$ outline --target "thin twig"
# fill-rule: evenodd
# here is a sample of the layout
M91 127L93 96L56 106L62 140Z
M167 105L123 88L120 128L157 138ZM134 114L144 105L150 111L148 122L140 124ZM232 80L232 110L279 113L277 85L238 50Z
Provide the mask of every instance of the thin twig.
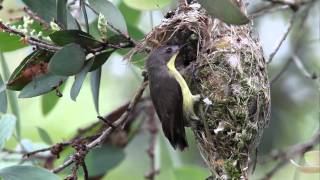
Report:
M294 21L296 17L296 13L293 13L290 19L289 23L285 32L282 36L279 41L276 45L274 49L269 56L267 63L271 63L271 62L278 51L283 43L286 39L289 33L293 27Z
M84 173L84 180L88 180L89 178L88 170L85 162L83 161L81 165Z
M59 143L54 145L47 148L45 148L29 152L25 153L24 152L24 156L28 158L29 157L34 156L34 155L42 152L51 151L51 152L53 155L57 155L58 157L59 152L62 151L63 147L69 146L72 143L70 142L62 142L64 143Z
M34 37L29 37L22 32L19 31L6 25L2 22L0 20L0 30L20 36L22 39L23 37L23 41L31 45L33 45L39 47L40 49L44 49L50 51L55 52L61 49L61 47L50 44L44 41Z
M120 117L118 120L113 123L113 126L119 127L120 126L124 123L129 116L135 106L139 101L148 83L144 80L139 89L133 98L130 102L129 105L126 110ZM90 143L86 145L86 147L87 151L88 151L94 148L98 145L102 143L108 135L112 132L112 128L110 127L108 127L102 132L100 136ZM51 170L53 173L57 173L61 171L70 165L75 161L75 157L79 156L79 154L78 152L73 155L61 165L56 168Z
M146 152L147 152L148 155L150 159L150 171L145 175L146 179L150 180L154 180L156 175L160 172L158 171L160 170L156 169L155 153L155 149L157 137L158 129L155 119L155 112L153 107L149 105L148 112L149 119L148 124L148 129L151 137L150 140L150 144Z
M38 21L40 24L44 25L45 28L49 28L50 26L50 24L45 21L45 20L40 17L35 13L28 8L26 7L24 7L23 10L26 14L36 21Z
M299 69L304 76L310 79L314 79L318 77L313 73L310 73L305 66L300 58L295 54L292 57L293 61L298 69Z
M291 9L294 11L296 11L301 7L304 5L308 4L312 4L314 1L315 0L299 1L293 1L295 2L280 0L265 0L269 3L261 7L258 7L257 9L250 13L250 17L252 18L256 18L263 15L273 12L282 10Z
M276 4L269 4L267 5L266 5L257 9L251 13L250 14L251 19L252 19L262 16L266 14L270 14L270 13L282 10L285 10L289 8L289 6L287 5L282 5L280 6Z
M280 154L278 155L274 155L274 157L277 157L273 160L279 160L279 162L267 173L266 174L261 180L268 180L280 169L289 162L289 160L295 156L299 155L303 155L306 152L312 149L318 144L319 144L320 138L320 129L318 129L318 130L314 136L311 139L304 143L298 144L295 145L289 148L288 147L288 151L280 151L276 154Z
M302 74L309 74L307 77L313 79L317 78L317 75L313 74L311 74L304 68L304 66L300 59L296 57L293 56L289 58L286 63L283 67L281 71L270 81L271 85L275 83L283 74L287 69L291 63L292 61L296 60L297 67L301 70L301 68L304 69L302 72L308 72ZM303 46L303 42L304 38L303 34L300 32L297 36L297 42L296 40L293 50L294 48L293 53L295 56ZM315 1L316 0L312 0L305 10L304 9L304 14L302 15L300 25L299 23L299 28L303 28L312 6ZM302 68L297 66L301 66L302 64ZM300 61L300 63L298 62L299 61Z
M98 116L96 117L110 127L114 129L116 129L115 125L114 127L112 123L113 122L111 122L106 118L101 117L103 116Z

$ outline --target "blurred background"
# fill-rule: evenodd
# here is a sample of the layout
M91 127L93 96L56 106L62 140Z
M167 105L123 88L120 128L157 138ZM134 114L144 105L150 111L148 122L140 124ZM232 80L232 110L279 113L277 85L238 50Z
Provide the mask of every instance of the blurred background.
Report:
M307 79L292 61L279 78L271 84L272 108L272 117L270 125L265 131L259 149L258 156L263 157L269 155L273 150L284 149L298 143L308 140L319 129L319 88L317 80ZM64 90L64 95L52 111L45 114L44 106L48 106L42 97L27 99L19 99L22 133L23 141L35 144L42 142L36 127L45 129L56 144L73 136L77 129L96 121L96 113L91 95L89 81L85 82L76 103L69 98L69 91L72 84L72 78L69 79ZM320 73L320 3L316 3L316 6L312 8L304 26L300 27L299 23L295 23L293 30L289 35L269 66L269 78L274 79L286 64L294 52L298 55L309 72ZM100 113L107 114L131 99L141 81L141 67L123 60L123 56L119 53L114 53L110 59L103 66L102 80L100 98ZM173 180L177 177L187 176L183 179L203 179L209 175L208 171L198 152L192 132L188 132L188 140L190 144L190 148L183 152L175 152L168 143L161 131L157 137L156 152L156 165L161 170L156 179L161 180ZM149 158L146 151L149 145L150 134L145 126L124 149L123 160L109 170L103 179L114 180L124 179L139 180L144 178L145 173L149 171ZM175 8L176 4L168 0L163 0L165 5L153 8L145 7L145 10L136 10L130 1L112 0L119 8L126 20L130 34L137 39L141 38L155 26L159 24L168 11ZM272 52L279 39L286 30L289 21L290 9L266 14L255 19L253 25L260 39L266 57ZM296 167L289 163L276 174L273 179L319 180L320 174L307 174L297 171ZM21 16L19 9L24 5L17 0L5 0L0 15L1 20L7 21L11 18ZM5 53L5 58L11 71L31 52L31 48L27 47L19 50ZM262 176L273 167L274 162L258 165L251 179L256 179ZM248 12L251 12L266 2L258 0L249 2ZM295 52L297 37L303 36L298 50ZM16 147L16 142L14 139L8 142L7 147ZM2 167L10 165L10 161L2 161L0 165ZM56 97L52 95L46 95L48 99ZM143 3L138 8L143 9Z

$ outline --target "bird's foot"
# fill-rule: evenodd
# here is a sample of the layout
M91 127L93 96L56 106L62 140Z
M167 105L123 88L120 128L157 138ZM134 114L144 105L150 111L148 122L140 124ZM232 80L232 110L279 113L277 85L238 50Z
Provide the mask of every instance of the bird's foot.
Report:
M195 95L194 94L192 98L194 102L199 102L201 98L201 95L199 94Z
M148 80L148 73L145 69L144 72L143 70L141 74L145 80Z

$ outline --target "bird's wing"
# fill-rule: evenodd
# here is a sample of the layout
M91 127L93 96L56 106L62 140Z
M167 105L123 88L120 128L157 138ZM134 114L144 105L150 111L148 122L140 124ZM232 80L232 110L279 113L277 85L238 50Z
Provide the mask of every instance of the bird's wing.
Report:
M150 92L153 103L159 118L161 120L163 132L170 142L175 149L178 146L181 150L188 146L186 139L185 130L185 122L183 114L183 101L182 92L179 83L167 72L158 72L155 79L153 75L149 76L150 84Z

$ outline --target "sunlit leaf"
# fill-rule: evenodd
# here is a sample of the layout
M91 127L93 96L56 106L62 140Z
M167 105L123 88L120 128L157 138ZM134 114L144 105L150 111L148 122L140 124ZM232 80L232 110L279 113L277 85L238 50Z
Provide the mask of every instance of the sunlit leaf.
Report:
M0 151L3 148L6 142L6 141L10 139L15 129L16 121L16 117L12 115L8 114L5 114L0 116Z
M67 11L67 1L69 0L57 0L57 21L65 28L67 28L68 24Z
M1 73L0 76L0 113L6 113L7 111L7 104L8 106L6 91L6 87L4 82L1 76Z
M291 163L298 168L301 172L308 173L320 173L320 151L318 150L313 150L315 151L310 151L305 153L304 156L305 161L304 165L301 165L295 162L294 160L290 160Z
M66 76L68 76L73 75L78 73L84 65L85 60L86 56L83 49L78 44L72 43L65 46L60 50L54 54L54 55L51 59L48 66L49 71L57 75Z
M106 144L94 149L87 155L86 159L86 163L88 167L89 176L92 177L103 175L111 170L121 163L124 160L125 156L123 149L117 148L111 145L106 145Z
M290 160L291 164L292 164L299 169L299 171L306 173L311 173L309 174L316 173L320 173L320 166L314 166L305 164L307 165L301 165L297 163L293 160Z
M228 24L233 24L240 25L245 24L249 22L249 20L246 16L233 1L234 0L198 0L201 5L206 9L208 13L214 17L219 19Z
M38 127L37 126L37 130L39 135L43 142L49 145L52 145L53 143L53 142L50 136L46 130L42 128Z
M132 25L137 25L137 23L139 20L141 15L141 11L136 10L129 7L128 7L122 0L118 6L125 19L126 23Z
M88 46L92 48L97 46L98 45L102 43L96 40L89 34L79 30L63 30L61 31L57 31L49 35L51 40L56 44L60 46L63 46L71 43L75 43L81 45L82 47L86 47Z
M68 78L64 76L59 76L49 73L36 78L36 79L25 86L21 91L19 95L19 98L29 98L37 96L42 95L49 92L53 90Z
M37 167L29 166L12 166L6 168L0 169L0 177L4 178L2 179L5 180L45 180L60 180L60 178L56 175L45 169Z
M142 10L151 10L160 9L170 4L171 2L171 0L124 0L124 3L130 7L135 9Z
M4 52L13 51L27 46L27 45L22 43L19 36L13 35L9 35L9 33L4 32L0 32L0 42L7 42L5 43L0 43L0 51Z
M119 30L123 33L127 34L127 30L126 23L122 14L119 9L112 4L112 3L107 0L89 0L90 5L97 11L102 13L110 24Z
M315 150L313 151L309 151L304 154L304 157L307 164L316 166L320 166L320 152L319 150Z
M97 113L99 114L99 100L100 88L101 72L102 72L101 67L96 70L92 72L91 73L90 80L91 90L93 97L95 108Z
M173 170L173 179L176 180L197 180L206 179L209 175L208 171L206 169L197 167L195 166L186 166L182 167L176 168Z
M29 8L35 13L39 16L41 17L47 22L53 21L57 16L56 10L57 8L56 4L56 0L22 0L28 7Z
M59 95L58 97L56 93L57 92L51 92L46 94L41 97L41 107L43 115L48 115L54 108L60 99ZM61 85L59 89L61 93L62 93L65 88L65 84L67 83L63 83L63 85Z
M72 100L76 101L77 96L78 96L81 89L83 83L85 79L87 74L91 68L94 62L94 59L90 60L89 60L85 66L82 69L75 77L75 80L70 91L70 96Z

